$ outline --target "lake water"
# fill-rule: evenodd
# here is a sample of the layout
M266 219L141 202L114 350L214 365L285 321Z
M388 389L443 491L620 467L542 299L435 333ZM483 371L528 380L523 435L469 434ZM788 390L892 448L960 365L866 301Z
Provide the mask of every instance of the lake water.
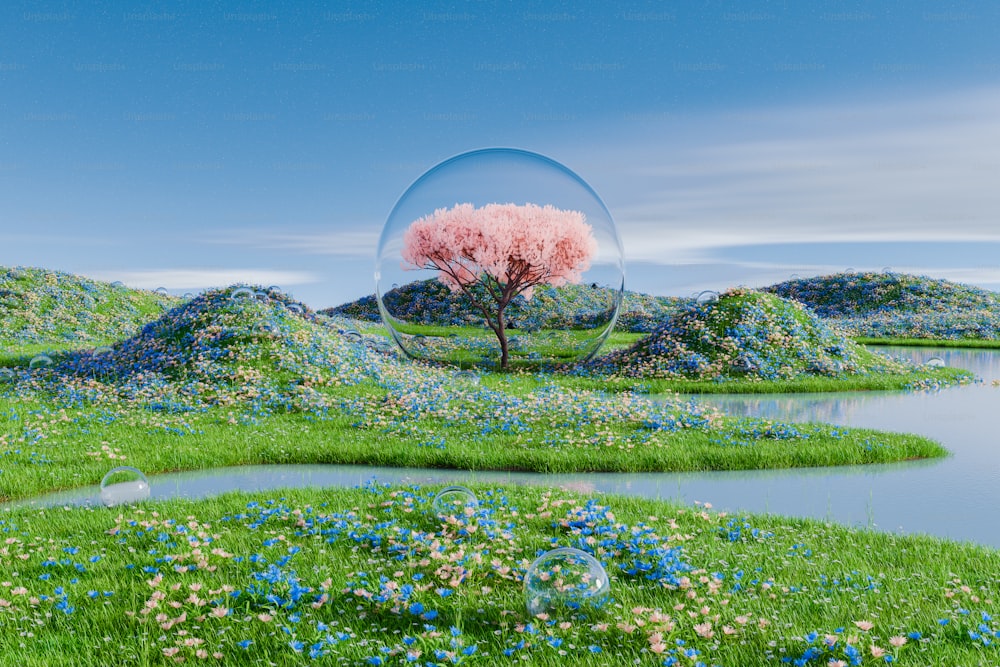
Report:
M888 465L783 470L686 473L610 474L598 473L553 475L317 465L253 466L162 475L150 478L151 498L201 497L231 490L267 490L285 487L354 486L375 479L382 482L433 483L543 484L568 487L588 493L604 492L656 498L709 502L717 509L806 516L874 529L928 534L1000 547L1000 526L992 516L1000 500L1000 388L991 386L992 379L1000 379L1000 351L899 348L878 348L923 362L937 355L950 365L971 370L984 382L935 392L870 392L753 396L703 396L696 399L732 414L788 421L822 421L842 425L919 433L939 441L953 453L949 458ZM92 487L33 499L30 504L47 505L98 503L98 488Z

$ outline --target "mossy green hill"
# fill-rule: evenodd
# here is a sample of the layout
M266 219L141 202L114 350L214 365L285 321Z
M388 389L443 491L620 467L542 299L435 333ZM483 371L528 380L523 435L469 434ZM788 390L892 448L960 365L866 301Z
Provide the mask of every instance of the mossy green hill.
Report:
M887 272L864 272L860 273L841 273L805 279L794 279L763 288L768 292L803 303L823 317L843 317L890 311L897 313L931 313L958 308L969 310L988 308L1000 308L1000 294L977 287L929 277Z
M59 347L99 344L133 335L139 328L163 314L166 309L181 302L179 298L148 291L138 290L53 270L21 267L11 268L0 267L0 345L53 345Z
M510 328L529 330L565 328L590 323L573 321L582 312L593 312L596 318L604 318L611 291L607 289L570 285L555 287L543 285L536 288L530 301L519 296L511 303L506 313ZM393 313L400 314L410 323L437 326L480 326L483 317L463 293L451 291L447 286L435 279L411 282L392 289L385 294L385 300ZM659 321L679 308L686 300L673 297L654 296L626 291L623 297L616 328L625 331L643 333L651 331ZM369 321L381 321L375 294L321 312L325 314L338 315Z
M971 340L1000 340L1000 294L977 287L929 277L887 272L864 272L860 273L843 273L788 281L770 286L764 290L800 302L855 336L876 339Z
M869 351L818 317L799 303L771 294L738 288L724 293L716 300L687 306L668 318L648 336L629 348L612 353L592 363L597 370L625 377L703 380L782 380L812 376L839 377L879 373L907 373L913 369L906 364Z

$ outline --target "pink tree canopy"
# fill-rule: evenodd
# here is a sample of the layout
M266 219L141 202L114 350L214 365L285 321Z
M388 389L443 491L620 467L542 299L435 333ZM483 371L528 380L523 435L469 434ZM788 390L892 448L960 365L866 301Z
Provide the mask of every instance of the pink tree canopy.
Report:
M454 291L462 290L484 314L487 322L497 335L502 349L501 367L507 367L507 344L503 311L513 298L520 293L529 300L535 286L545 284L556 286L579 282L598 250L598 244L582 212L532 204L489 204L479 208L470 203L462 203L450 208L442 208L411 223L404 233L402 255L406 267L437 270L439 280ZM488 304L477 298L468 288L476 283L483 285L494 303Z
M532 204L489 204L479 209L466 202L448 209L441 209L412 223L404 234L403 260L415 268L433 268L439 271L438 278L454 291L479 280L483 273L502 284L516 283L525 298L530 298L534 286L545 284L555 286L579 282L599 247L582 212Z

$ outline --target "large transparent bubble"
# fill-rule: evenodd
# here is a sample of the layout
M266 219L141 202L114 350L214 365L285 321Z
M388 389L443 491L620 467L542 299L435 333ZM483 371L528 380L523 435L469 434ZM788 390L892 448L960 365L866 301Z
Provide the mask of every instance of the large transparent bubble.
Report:
M506 339L508 368L528 368L582 361L593 356L613 329L622 297L624 281L623 251L614 221L598 195L581 177L552 159L527 151L497 148L467 152L438 164L413 183L399 199L386 221L378 247L375 272L378 303L382 318L396 341L409 356L459 365L499 367L503 357L501 340ZM461 205L475 217L498 211L489 205L509 205L551 221L533 227L547 229L550 236L583 248L590 260L575 263L571 278L565 285L550 285L543 274L555 265L550 261L514 266L497 259L489 272L480 270L482 254L466 260L468 272L456 272L463 284L452 289L442 281L443 268L404 261L404 235L415 221ZM538 281L529 298L515 293L500 313L504 287ZM587 228L562 226L556 221L580 215ZM439 261L454 270L462 249L451 246L457 253ZM532 277L520 281L505 271L499 276L498 264ZM519 248L531 243L533 230L529 230ZM467 246L465 256L476 253Z
M131 504L146 500L150 497L150 487L147 479L143 473L136 468L128 466L121 466L110 470L101 481L99 494L103 504L109 507L122 504Z
M610 581L604 568L593 556L579 549L568 547L561 547L547 552L537 558L529 567L524 578L524 588L527 611L533 617L543 613L554 618L563 618L581 613L594 612L606 603L610 592Z

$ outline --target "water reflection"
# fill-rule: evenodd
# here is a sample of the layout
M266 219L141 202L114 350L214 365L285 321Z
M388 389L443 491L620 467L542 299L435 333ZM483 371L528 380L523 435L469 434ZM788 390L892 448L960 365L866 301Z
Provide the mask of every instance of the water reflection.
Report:
M919 433L940 441L954 454L946 459L884 465L756 471L684 473L612 474L597 473L551 475L503 472L482 472L324 465L253 466L162 475L150 478L151 498L201 497L233 490L265 491L285 487L357 486L373 478L383 482L422 484L533 484L559 486L587 493L610 493L655 498L710 502L718 509L815 517L863 527L928 534L1000 547L1000 525L982 519L984 512L1000 505L1000 448L994 444L1000 429L1000 390L989 382L1000 377L1000 351L894 348L892 352L921 362L937 355L949 365L969 369L986 381L970 386L923 393L888 392L755 396L707 396L697 399L735 414L790 421L824 421L842 425ZM97 504L97 486L33 499L30 505Z

